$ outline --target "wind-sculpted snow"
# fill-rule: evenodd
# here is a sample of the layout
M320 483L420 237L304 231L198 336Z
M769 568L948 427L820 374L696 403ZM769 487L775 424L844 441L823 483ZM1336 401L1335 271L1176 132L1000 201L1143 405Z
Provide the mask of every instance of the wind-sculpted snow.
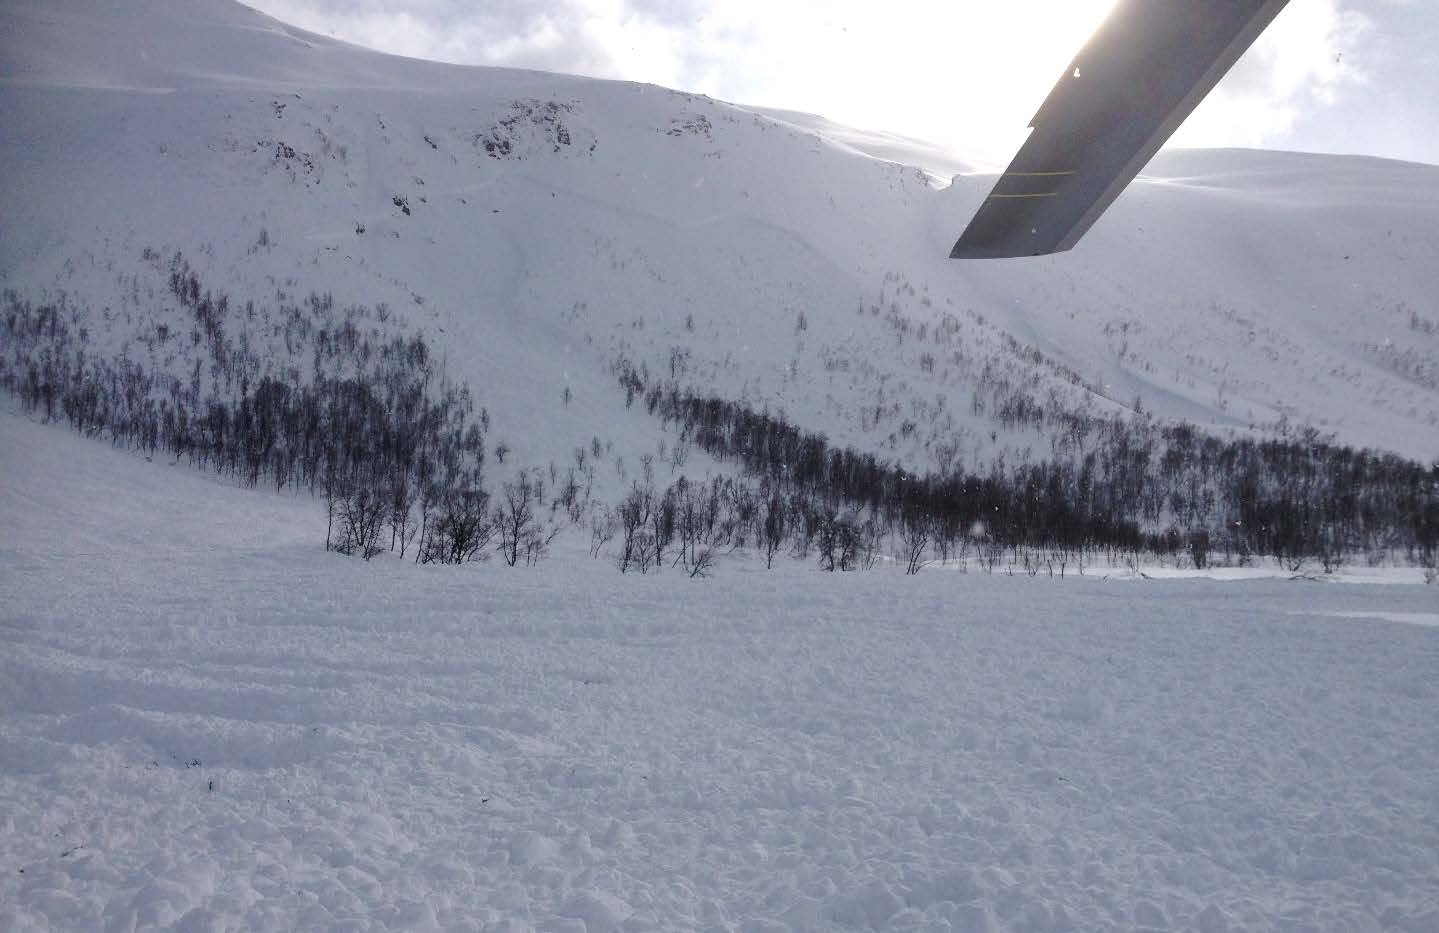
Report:
M323 511L314 500L245 489L6 415L0 416L0 710L0 929L817 930L1434 930L1439 921L1439 634L1428 588L1287 582L1057 580L943 572L831 575L732 556L716 579L623 576L579 551L525 573L491 565L443 568L338 559L317 546Z

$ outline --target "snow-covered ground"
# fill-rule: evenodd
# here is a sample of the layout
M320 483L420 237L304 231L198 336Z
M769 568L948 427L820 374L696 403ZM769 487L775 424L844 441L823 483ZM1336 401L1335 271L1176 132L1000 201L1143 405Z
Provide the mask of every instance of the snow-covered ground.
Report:
M322 552L323 512L315 499L250 490L3 413L0 435L0 930L660 930L1406 930L1439 930L1439 627L1433 588L1274 581L1107 581L885 571L833 575L730 558L712 579L627 575L571 549L534 569L420 567L381 558L369 564Z

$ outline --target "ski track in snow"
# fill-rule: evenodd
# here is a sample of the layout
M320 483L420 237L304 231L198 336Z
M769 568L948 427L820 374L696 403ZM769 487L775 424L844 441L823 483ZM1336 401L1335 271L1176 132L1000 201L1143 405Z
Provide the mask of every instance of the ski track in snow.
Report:
M250 490L3 414L0 418L0 929L369 930L1236 930L1439 930L1439 633L1433 627L1329 616L1432 614L1433 588L1248 582L1056 580L881 571L829 576L795 563L774 570L733 557L712 580L625 576L577 548L532 570L424 568L382 559L368 565L322 553L323 511L315 500Z

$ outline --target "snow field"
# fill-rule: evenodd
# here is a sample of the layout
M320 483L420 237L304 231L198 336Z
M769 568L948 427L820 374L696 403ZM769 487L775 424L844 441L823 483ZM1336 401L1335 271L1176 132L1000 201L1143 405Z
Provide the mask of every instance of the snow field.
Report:
M3 414L0 432L0 930L877 930L1435 930L1439 919L1439 629L1347 614L1422 620L1435 612L1432 587L1194 581L1115 582L879 572L827 576L791 562L773 572L734 556L710 580L625 576L575 550L525 572L488 564L457 569L341 559L320 550L322 510L315 500L250 491Z

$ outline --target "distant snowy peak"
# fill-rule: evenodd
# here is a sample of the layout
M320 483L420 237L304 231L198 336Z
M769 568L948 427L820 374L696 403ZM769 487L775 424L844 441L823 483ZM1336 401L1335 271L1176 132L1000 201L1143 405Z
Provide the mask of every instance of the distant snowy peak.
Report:
M18 84L161 91L217 87L281 89L372 88L445 91L495 86L495 82L536 73L455 66L387 55L293 27L232 0L9 0L0 10L0 82ZM555 81L578 80L546 75Z
M197 0L187 3L159 0L13 0L0 10L0 52L3 56L3 78L7 83L159 91L216 83L234 84L297 73L294 66L317 51L344 48L337 42L290 28L232 0Z
M536 109L512 119L511 128L524 136L527 124L542 129L537 110L601 87L646 87L623 82L519 69L454 65L382 53L291 26L233 0L15 0L0 6L0 85L162 93L225 89L276 93L307 90L412 91L446 95L480 94L485 100L512 95ZM963 170L958 163L941 166L942 153L926 143L845 128L808 115L775 112L776 121L877 158L936 168ZM698 133L712 137L707 116L679 114L670 133ZM676 92L677 96L713 105L709 99ZM505 155L505 140L496 139L496 154Z

